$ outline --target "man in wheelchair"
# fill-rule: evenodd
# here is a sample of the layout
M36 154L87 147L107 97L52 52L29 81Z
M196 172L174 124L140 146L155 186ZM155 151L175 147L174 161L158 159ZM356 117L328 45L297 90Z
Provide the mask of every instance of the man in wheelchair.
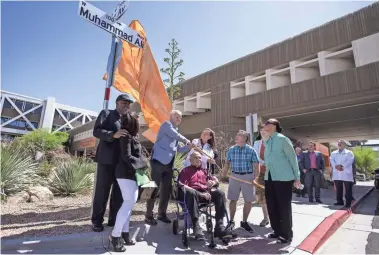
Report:
M180 172L178 180L182 187L178 189L178 199L182 201L184 200L184 191L185 193L186 201L185 201L191 217L195 237L198 241L204 239L204 234L199 224L199 218L200 214L199 205L213 202L216 212L215 216L216 224L214 231L214 236L222 239L225 238L232 238L232 233L223 226L223 219L226 214L225 204L226 202L225 193L217 188L218 186L218 181L216 177L211 176L209 180L207 180L208 175L207 170L201 168L201 157L200 153L195 151L191 155L190 159L191 165L185 168Z

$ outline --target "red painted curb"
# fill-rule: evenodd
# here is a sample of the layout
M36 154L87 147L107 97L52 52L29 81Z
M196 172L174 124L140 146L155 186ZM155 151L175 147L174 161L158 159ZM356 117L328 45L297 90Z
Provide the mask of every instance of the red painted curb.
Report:
M342 208L331 215L327 217L309 234L297 248L298 249L308 252L312 254L316 252L325 242L329 238L334 234L337 230L350 216L354 212L358 206L363 200L375 187L370 187L366 190L365 194L352 204L351 209L347 210Z

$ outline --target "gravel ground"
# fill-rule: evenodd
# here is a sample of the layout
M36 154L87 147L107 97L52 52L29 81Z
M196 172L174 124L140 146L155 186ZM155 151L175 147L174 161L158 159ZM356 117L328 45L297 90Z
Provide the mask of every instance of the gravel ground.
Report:
M75 197L55 197L54 200L46 202L27 203L17 204L3 203L1 207L1 238L8 239L22 237L49 236L64 235L91 231L90 219L92 195L79 195ZM146 206L144 202L138 202L134 207L131 221L131 225L138 223L144 220L144 215ZM174 202L170 202L168 209L168 217L173 216L176 211L176 206ZM228 184L221 183L220 189L227 191ZM244 204L240 198L238 205ZM106 217L109 214L107 210ZM155 205L155 210L158 208Z

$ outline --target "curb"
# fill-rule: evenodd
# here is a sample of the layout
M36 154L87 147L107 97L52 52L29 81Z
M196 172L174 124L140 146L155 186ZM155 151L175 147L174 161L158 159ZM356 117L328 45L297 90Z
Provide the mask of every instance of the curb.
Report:
M364 195L354 202L349 210L342 209L343 207L331 215L327 217L307 236L297 248L297 249L313 254L334 234L337 230L350 216L364 199L364 198L370 194L374 187L368 187Z
M104 245L107 245L107 237L108 231L105 230L103 233L98 233L92 232L86 233L72 234L59 236L47 237L34 237L22 238L6 240L1 239L1 253L13 252L19 250L26 250L51 251L55 249L61 249L62 245L66 246L67 248L86 247L90 247L94 249L104 248Z

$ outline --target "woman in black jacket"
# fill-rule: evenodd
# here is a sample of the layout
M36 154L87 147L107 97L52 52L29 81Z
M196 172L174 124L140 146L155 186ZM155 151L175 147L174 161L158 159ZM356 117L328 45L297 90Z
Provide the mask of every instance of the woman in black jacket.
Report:
M109 238L116 252L122 252L126 250L123 244L128 245L133 245L136 243L130 239L129 232L129 225L132 209L138 198L138 188L135 175L137 169L142 169L147 167L147 161L143 154L141 145L138 139L139 123L137 119L132 116L130 112L128 112L121 117L121 129L127 130L128 134L120 138L120 142L121 156L118 164L116 168L116 178L121 190L123 201L123 203L117 214L115 225L113 230Z

